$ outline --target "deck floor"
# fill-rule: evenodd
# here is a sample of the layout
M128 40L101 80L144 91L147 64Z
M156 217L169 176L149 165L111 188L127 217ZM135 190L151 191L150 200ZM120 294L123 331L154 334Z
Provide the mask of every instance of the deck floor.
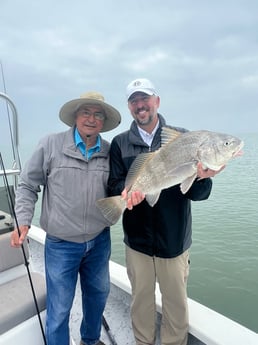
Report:
M109 326L110 330L118 345L134 345L135 343L131 326L130 313L130 295L125 293L123 294L119 293L119 289L115 286L111 284L111 289L104 314L106 320ZM80 284L78 279L75 297L70 318L70 327L72 336L77 345L80 345L80 336L79 331L82 314L81 309L81 299ZM32 268L40 273L44 274L44 250L43 246L31 239L29 244L31 256ZM102 329L101 340L107 345L113 345L104 327ZM199 345L204 344L189 334L188 345ZM157 336L156 345L160 345L159 332L158 325L157 327ZM160 315L157 315L157 325L160 323Z

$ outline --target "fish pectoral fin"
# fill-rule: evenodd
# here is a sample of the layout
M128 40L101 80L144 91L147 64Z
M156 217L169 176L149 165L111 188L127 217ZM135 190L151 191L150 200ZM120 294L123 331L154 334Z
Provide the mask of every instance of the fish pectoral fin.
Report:
M183 164L177 167L170 173L171 175L171 180L175 179L179 181L180 185L181 192L184 194L187 192L192 185L194 181L197 176L197 163L196 161L192 161Z
M151 207L153 207L155 205L159 198L161 191L160 192L153 194L146 194L146 200Z
M190 161L192 162L189 162L179 165L172 170L168 172L168 175L171 176L171 179L175 178L176 179L181 179L181 181L193 175L197 170L197 163L194 161Z
M120 195L117 196L109 197L97 200L96 202L96 206L98 207L102 214L108 222L112 225L116 223L118 221L126 207L126 203L124 199L122 199Z
M180 185L181 192L184 194L189 190L195 180L197 176L197 174L195 173L191 176L190 176L183 181Z

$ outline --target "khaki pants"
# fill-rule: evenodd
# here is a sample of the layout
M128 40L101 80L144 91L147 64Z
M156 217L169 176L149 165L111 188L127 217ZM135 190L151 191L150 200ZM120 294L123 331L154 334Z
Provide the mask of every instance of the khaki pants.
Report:
M132 289L131 317L133 330L137 345L151 345L155 344L155 322L156 318L155 295L155 284L157 279L159 284L162 297L161 345L187 345L188 326L189 322L188 317L187 292L187 280L189 273L189 255L188 251L177 257L169 259L148 256L132 249L126 246L126 261L128 277L131 283Z

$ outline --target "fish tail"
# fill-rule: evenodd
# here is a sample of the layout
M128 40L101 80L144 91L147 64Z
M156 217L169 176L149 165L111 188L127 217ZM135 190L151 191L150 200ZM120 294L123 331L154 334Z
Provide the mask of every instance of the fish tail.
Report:
M124 199L122 199L120 195L117 196L109 197L97 200L96 203L97 207L98 207L105 218L109 221L111 225L115 224L118 221L126 207L126 203Z

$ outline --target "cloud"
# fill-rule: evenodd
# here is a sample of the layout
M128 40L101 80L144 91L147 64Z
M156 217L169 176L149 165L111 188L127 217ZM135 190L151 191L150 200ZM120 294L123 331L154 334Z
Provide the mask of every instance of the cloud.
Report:
M0 39L0 59L3 64L8 94L14 99L19 112L21 132L30 132L30 138L23 137L22 142L31 140L35 143L44 134L66 128L58 119L58 112L62 104L88 90L94 90L102 92L107 100L122 112L122 123L118 129L105 135L111 138L116 133L128 128L132 119L127 108L125 93L126 86L133 78L146 77L153 81L160 93L161 99L160 110L167 119L169 123L191 128L198 127L231 131L258 131L257 114L257 81L258 59L257 34L258 28L258 2L253 0L223 1L209 2L201 0L191 2L183 0L167 1L151 0L147 3L143 0L133 0L129 2L114 0L97 0L91 3L81 0L72 4L68 0L52 2L48 0L41 2L30 0L3 0L1 4L0 21L1 34Z
M247 76L243 78L242 77L242 82L245 87L249 88L256 89L257 92L258 90L258 73L257 75L253 75Z
M141 73L150 69L151 68L158 68L160 64L162 64L168 57L166 53L161 51L156 50L158 51L151 51L146 54L145 53L143 57L142 54L138 54L125 63L125 66L129 69L135 72L141 72Z

